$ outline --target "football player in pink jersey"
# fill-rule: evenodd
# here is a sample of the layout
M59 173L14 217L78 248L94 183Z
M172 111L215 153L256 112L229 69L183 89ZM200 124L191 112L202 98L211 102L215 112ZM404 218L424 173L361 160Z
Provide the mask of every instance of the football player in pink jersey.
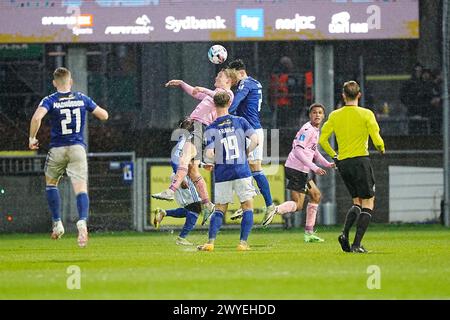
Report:
M320 153L317 148L319 138L320 126L325 116L325 109L322 104L317 103L310 105L309 112L310 121L303 125L297 133L292 145L292 149L285 164L285 174L288 181L287 189L291 190L291 195L292 201L288 201L281 204L277 207L276 213L281 214L302 210L306 192L310 198L306 211L306 218L304 240L306 242L323 242L324 240L317 236L313 230L315 224L317 211L321 195L320 191L312 179L307 178L311 170L318 175L325 175L326 171L314 163L315 162L326 168L336 168L335 163L327 161ZM271 218L267 224L271 222Z
M217 75L215 79L215 90L211 90L201 87L193 87L181 80L171 80L164 86L169 87L180 86L183 90L194 98L201 101L192 112L189 117L193 122L194 129L191 135L184 143L182 150L182 155L180 156L178 168L169 188L157 194L152 194L152 197L159 199L173 201L175 192L180 186L186 176L190 178L194 184L201 198L203 207L203 214L202 226L214 211L214 205L210 200L205 181L199 171L199 167L202 157L202 145L204 128L212 123L217 117L213 98L216 92L222 91L226 91L230 97L232 102L234 95L230 88L237 83L237 75L233 70L227 69L223 69Z

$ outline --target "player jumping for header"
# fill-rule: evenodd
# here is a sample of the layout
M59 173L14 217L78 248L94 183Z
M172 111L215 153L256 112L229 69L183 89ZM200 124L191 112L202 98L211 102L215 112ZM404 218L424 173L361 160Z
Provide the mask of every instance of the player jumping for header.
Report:
M254 151L250 153L248 159L252 175L256 182L260 191L264 198L266 206L266 211L262 222L265 226L268 220L275 212L275 206L272 199L270 188L267 178L262 170L262 166L264 143L264 134L260 119L260 114L262 99L262 87L261 83L247 74L245 63L240 59L236 59L229 64L228 68L236 70L238 81L237 88L235 92L235 96L229 109L229 113L245 118L255 130L258 137L259 144ZM242 217L242 210L238 209L230 218L234 220Z
M210 125L217 117L213 99L215 93L222 91L228 93L232 102L234 95L230 88L236 81L236 76L233 70L225 69L220 71L215 79L215 90L211 90L201 87L193 87L181 80L170 80L165 86L179 86L187 93L193 97L201 101L194 110L189 117L194 123L193 139L185 142L178 168L176 173L169 188L159 193L151 195L155 198L165 200L174 200L175 191L179 188L186 175L192 180L201 198L204 209L202 224L203 225L214 210L214 205L210 202L206 184L199 171L199 166L202 156L202 147L204 127Z

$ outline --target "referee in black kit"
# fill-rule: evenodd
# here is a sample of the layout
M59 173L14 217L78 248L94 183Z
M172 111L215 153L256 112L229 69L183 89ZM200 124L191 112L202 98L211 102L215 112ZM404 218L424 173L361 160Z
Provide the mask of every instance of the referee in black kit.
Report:
M343 107L330 113L329 117L322 128L319 142L325 152L335 159L340 174L352 198L353 204L347 213L345 221L344 229L338 239L343 251L347 252L362 253L368 252L360 243L366 231L373 213L375 194L375 181L368 150L368 137L370 136L375 147L382 155L385 151L384 142L379 133L379 126L372 111L358 106L358 101L361 95L358 83L354 81L349 81L344 83L342 96L345 102ZM356 233L352 246L349 242L349 230L357 219ZM338 146L338 154L330 145L329 138L334 131Z

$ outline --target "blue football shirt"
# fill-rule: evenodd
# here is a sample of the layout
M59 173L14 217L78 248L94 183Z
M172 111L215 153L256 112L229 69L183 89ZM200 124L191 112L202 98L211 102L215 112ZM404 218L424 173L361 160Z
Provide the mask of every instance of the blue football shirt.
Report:
M262 128L260 121L260 114L262 99L262 86L260 82L256 80L251 77L247 77L239 82L233 101L229 109L229 113L237 115L242 117L246 119L254 129Z
M92 112L98 105L90 98L79 92L69 92L65 93L57 92L46 97L40 102L39 106L47 109L50 116L51 126L51 132L50 147L58 147L79 144L86 146L83 133L85 124L86 111Z
M216 182L230 181L243 178L251 177L251 172L248 164L246 150L246 138L251 136L255 131L247 120L242 117L227 115L217 118L210 126L206 127L205 136L207 143L206 149L215 149L215 156L214 177Z

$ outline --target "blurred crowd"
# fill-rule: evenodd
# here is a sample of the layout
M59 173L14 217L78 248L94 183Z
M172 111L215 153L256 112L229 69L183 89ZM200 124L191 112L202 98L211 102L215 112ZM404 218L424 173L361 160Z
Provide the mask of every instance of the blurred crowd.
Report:
M400 91L400 100L406 108L408 117L413 118L423 118L429 121L431 134L440 134L442 123L442 82L443 80L441 70L432 70L425 68L422 64L418 63L414 67L410 79L404 83Z

